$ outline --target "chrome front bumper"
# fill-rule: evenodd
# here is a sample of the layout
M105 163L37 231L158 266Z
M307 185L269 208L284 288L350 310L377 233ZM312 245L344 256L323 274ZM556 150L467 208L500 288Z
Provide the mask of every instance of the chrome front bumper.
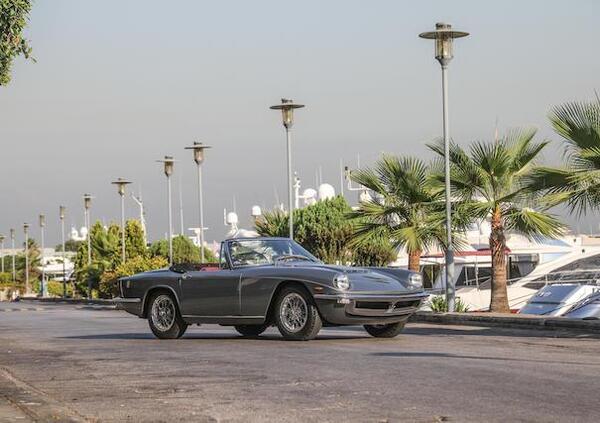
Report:
M341 317L339 315L340 307L343 307L344 314L348 317L371 318L386 318L407 316L417 311L421 304L421 302L430 295L424 292L409 294L371 294L351 293L329 294L315 294L314 299L323 302L336 304L338 312L334 319L339 321Z

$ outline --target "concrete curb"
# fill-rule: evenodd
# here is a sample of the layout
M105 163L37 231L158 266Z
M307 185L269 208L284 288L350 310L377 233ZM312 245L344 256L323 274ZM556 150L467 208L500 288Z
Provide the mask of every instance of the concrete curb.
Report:
M437 323L437 324L456 325L492 326L501 327L526 329L549 330L572 330L595 333L600 333L600 320L590 320L572 319L561 317L548 317L529 315L503 314L495 313L438 313L419 311L408 320L412 322Z

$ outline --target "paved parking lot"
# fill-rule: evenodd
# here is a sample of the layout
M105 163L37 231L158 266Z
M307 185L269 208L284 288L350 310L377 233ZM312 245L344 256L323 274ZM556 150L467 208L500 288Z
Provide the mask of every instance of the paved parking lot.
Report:
M192 327L180 341L158 341L151 336L146 322L119 311L76 305L46 305L24 303L0 303L0 421L228 421L355 421L359 422L514 421L600 421L600 338L552 332L418 324L408 324L404 334L393 340L372 339L360 328L324 329L316 341L284 342L274 328L258 339L242 339L233 329L217 326Z

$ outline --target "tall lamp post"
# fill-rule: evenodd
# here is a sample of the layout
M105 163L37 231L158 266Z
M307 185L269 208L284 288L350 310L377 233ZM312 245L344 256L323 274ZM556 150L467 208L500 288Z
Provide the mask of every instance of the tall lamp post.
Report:
M13 283L16 282L16 260L15 239L15 229L11 228L10 231L11 244L12 254L12 279Z
M65 247L66 249L65 240L65 222L64 224L66 210L66 206L59 206L59 216L61 227L61 232L62 254L62 258L63 280L63 298L66 298L67 294L66 268L66 254Z
M157 162L163 163L164 169L164 173L167 179L167 186L168 208L168 235L169 257L169 264L172 265L173 263L173 238L172 234L173 230L172 223L172 210L171 181L171 177L173 173L174 163L175 161L172 156L165 156L163 160L157 160Z
M442 73L443 111L444 164L445 162L445 189L447 241L445 273L446 279L446 299L448 307L448 311L453 312L455 307L454 266L454 248L452 244L451 201L450 166L449 155L450 140L448 110L448 90L447 69L450 62L453 57L453 39L469 36L467 32L453 30L450 24L442 23L436 23L436 31L424 32L418 35L422 38L435 40L435 58L440 62Z
M29 224L24 222L23 226L25 242L24 243L25 268L25 289L27 294L31 293L31 289L29 279L29 267L28 244L28 236Z
M90 216L91 202L93 197L89 194L84 194L83 198L84 202L84 213L85 223L87 230L86 236L87 250L88 281L88 290L87 295L90 300L92 297L92 283L91 278L89 274L89 268L92 262L91 257L91 220Z
M202 164L204 160L204 150L212 147L203 144L200 142L194 142L192 146L186 147L185 149L193 150L194 160L197 165L198 193L199 215L199 226L201 261L203 263L205 259L204 232L203 207L202 175Z
M0 263L1 261L0 272L3 273L4 273L4 244L5 236L1 234L0 235Z
M118 194L120 195L121 207L121 242L122 246L121 250L122 256L122 263L125 263L126 259L125 238L125 205L124 201L125 195L125 187L129 184L131 184L131 182L119 177L117 180L112 182L112 184L116 185L118 190Z
M42 273L41 278L40 295L44 298L47 294L47 290L45 272L44 254L45 242L45 227L46 223L45 219L45 215L41 214L39 216L39 222L41 238L41 263Z
M292 163L291 146L291 131L293 124L293 113L294 109L301 108L305 105L296 104L290 99L281 99L281 104L271 106L270 109L281 110L283 122L286 131L287 151L287 167L288 179L287 183L288 193L289 232L289 238L293 240L293 186L294 182L293 177Z

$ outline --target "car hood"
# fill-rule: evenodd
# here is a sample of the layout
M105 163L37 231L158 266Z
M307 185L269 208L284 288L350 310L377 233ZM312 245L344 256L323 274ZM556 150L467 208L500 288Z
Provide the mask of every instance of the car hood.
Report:
M294 262L290 263L286 263L281 266L310 270L321 270L324 272L331 273L331 279L335 274L342 273L347 275L351 285L350 290L364 292L380 292L384 291L403 292L416 290L407 283L408 277L412 272L404 269L394 268L348 267L350 266L333 265L318 263L309 263Z

